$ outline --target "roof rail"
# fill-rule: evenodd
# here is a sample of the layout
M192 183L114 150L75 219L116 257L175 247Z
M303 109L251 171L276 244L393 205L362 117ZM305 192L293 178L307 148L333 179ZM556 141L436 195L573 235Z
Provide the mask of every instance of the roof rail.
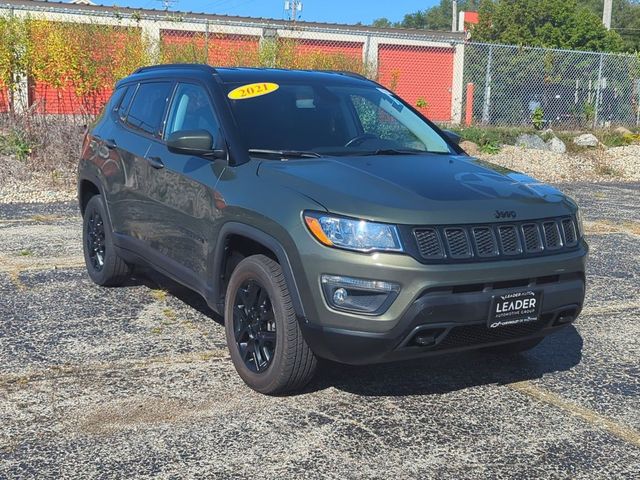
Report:
M367 77L361 74L355 72L340 70L313 70L315 71L327 73L331 73L343 75L365 80L369 80Z
M164 64L156 65L141 67L134 71L133 74L143 73L145 72L158 70L169 69L191 69L208 70L215 73L215 68L209 65L203 64L191 64L183 63L181 64Z

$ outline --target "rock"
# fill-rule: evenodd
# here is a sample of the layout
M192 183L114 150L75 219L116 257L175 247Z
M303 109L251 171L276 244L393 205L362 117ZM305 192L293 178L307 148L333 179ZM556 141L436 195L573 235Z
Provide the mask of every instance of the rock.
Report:
M599 143L598 139L592 134L587 133L574 138L573 142L577 145L583 147L598 147Z
M517 137L516 142L516 146L522 147L527 149L548 150L548 147L544 140L537 135L533 134L522 134Z
M558 138L554 136L554 137L550 138L546 143L548 150L552 152L562 154L566 152L566 146L564 142Z
M475 156L479 154L480 150L479 146L475 143L471 141L466 140L461 142L460 142L459 146L468 154L471 156Z
M623 135L633 135L633 132L632 132L628 129L622 126L617 126L613 131L618 134Z

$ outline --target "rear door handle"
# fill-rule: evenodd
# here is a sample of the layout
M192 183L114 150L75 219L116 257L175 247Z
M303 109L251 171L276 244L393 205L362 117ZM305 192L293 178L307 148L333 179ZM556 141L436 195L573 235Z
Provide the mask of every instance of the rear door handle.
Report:
M145 159L152 167L156 169L160 169L164 168L164 164L161 158L159 157L146 157Z

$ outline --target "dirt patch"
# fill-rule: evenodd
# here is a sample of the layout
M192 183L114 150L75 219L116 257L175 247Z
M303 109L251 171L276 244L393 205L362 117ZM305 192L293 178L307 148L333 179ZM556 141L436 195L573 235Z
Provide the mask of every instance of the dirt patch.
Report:
M591 221L585 222L585 229L587 234L600 234L625 233L640 236L640 222L631 221L623 222L615 222L608 220L599 220L597 221Z

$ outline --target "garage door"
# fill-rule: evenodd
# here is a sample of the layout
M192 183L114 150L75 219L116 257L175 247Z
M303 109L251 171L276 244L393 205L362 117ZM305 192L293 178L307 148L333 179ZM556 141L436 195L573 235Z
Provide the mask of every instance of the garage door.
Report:
M384 44L379 46L379 77L380 83L393 90L410 104L416 107L431 120L445 122L451 121L451 108L453 73L454 50L450 48L391 45Z

